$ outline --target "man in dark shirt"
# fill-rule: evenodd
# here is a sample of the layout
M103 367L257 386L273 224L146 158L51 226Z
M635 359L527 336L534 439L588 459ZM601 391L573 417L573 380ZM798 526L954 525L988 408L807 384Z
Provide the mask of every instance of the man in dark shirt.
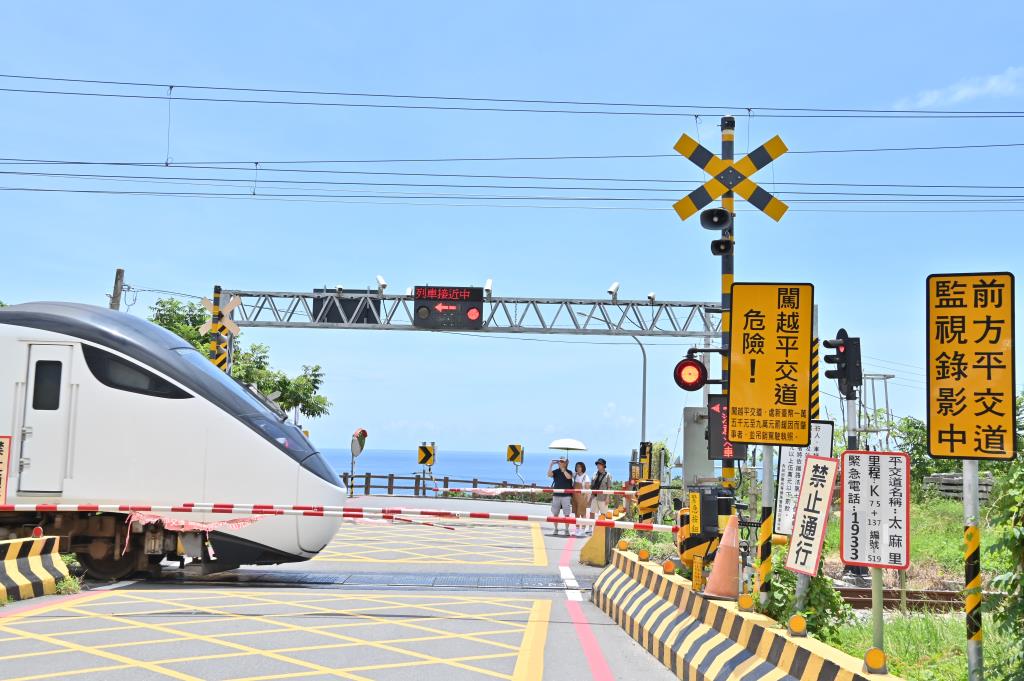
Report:
M547 476L552 478L552 487L559 490L571 490L567 492L554 492L552 497L551 512L552 517L558 517L560 510L567 518L571 516L571 502L573 483L573 474L568 468L568 459L566 455L562 455L557 459L550 462ZM556 523L551 536L558 536L560 524ZM565 524L565 536L569 537L569 526Z

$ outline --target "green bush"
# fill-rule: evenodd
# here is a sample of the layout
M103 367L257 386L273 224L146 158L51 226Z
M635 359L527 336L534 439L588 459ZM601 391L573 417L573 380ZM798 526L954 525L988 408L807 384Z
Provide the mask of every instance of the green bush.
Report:
M79 593L81 590L81 579L73 575L62 579L56 584L57 593L60 595L70 595Z
M818 575L810 580L803 609L796 611L795 604L797 575L784 567L785 553L777 549L773 554L773 567L771 575L771 588L769 600L764 606L758 605L759 611L784 624L792 614L798 612L806 618L808 633L823 641L831 641L842 626L849 624L854 618L853 611L834 587L830 578L823 575L820 568Z

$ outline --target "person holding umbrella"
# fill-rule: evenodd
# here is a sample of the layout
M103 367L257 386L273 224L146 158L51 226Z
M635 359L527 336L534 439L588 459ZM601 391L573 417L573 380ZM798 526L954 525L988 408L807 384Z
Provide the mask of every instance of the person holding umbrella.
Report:
M568 467L568 454L563 454L551 461L546 475L552 479L552 487L558 490L572 490L574 486L573 474ZM560 512L567 518L571 516L572 510L572 491L562 492L557 491L552 494L551 513L552 517L558 517ZM559 524L555 523L552 536L559 536ZM565 525L565 536L569 537L569 526Z

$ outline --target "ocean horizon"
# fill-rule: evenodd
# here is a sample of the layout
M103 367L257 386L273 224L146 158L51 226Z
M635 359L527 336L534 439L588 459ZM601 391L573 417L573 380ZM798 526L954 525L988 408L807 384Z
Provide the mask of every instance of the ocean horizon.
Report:
M516 483L546 485L548 464L559 454L546 450L535 453L527 451L524 456L524 463L518 467L518 477L514 465L506 460L505 452L455 451L438 450L436 454L436 462L432 469L433 477L439 481L446 476L452 479ZM399 450L366 448L355 461L355 474L359 476L368 473L375 475L393 474L406 476L422 473L423 467L417 464L416 450ZM627 477L629 455L598 454L589 452L575 452L570 454L570 465L580 460L586 465L588 475L592 476L596 469L594 462L599 457L606 458L608 470L614 480L620 481ZM348 449L328 448L321 450L330 465L341 474L350 471L351 453Z

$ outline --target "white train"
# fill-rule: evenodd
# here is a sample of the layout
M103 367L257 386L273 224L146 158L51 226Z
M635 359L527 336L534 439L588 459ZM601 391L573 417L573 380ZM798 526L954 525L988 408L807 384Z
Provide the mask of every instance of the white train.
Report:
M82 304L42 302L0 308L0 461L0 504L180 504L189 502L342 505L346 494L340 479L302 433L254 393L219 370L184 340L160 327L128 314ZM265 516L249 526L208 532L172 531L159 523L125 525L125 516L116 514L0 512L0 539L27 535L36 525L61 538L61 550L74 552L93 576L114 579L139 571L158 571L162 559L190 556L208 572L251 564L270 564L304 560L314 556L333 538L341 522L336 518ZM171 517L201 522L223 521L229 516L186 514Z

